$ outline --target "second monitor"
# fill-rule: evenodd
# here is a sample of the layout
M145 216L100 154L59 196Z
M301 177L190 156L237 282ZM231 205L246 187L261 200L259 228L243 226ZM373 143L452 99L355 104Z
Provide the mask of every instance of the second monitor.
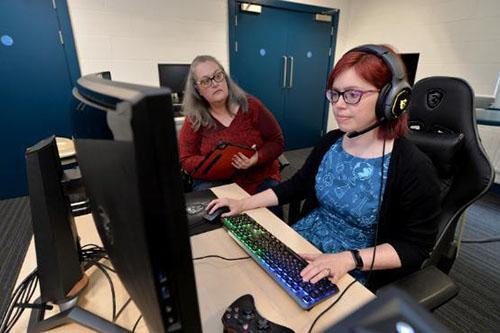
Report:
M172 91L173 95L173 104L182 104L183 95L187 77L189 72L190 64L158 64L159 82L161 87L168 87ZM177 101L176 98L176 94L177 96Z

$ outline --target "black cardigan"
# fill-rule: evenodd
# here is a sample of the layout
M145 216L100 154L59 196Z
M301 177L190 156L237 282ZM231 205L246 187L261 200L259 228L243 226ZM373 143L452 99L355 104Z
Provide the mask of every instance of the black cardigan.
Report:
M369 282L370 287L377 288L404 275L417 270L429 254L434 244L437 231L437 223L436 219L441 210L439 183L435 169L429 158L412 143L403 137L395 140L389 165L387 181L381 207L378 231L377 244L389 243L397 252L402 264L402 268L375 272ZM314 148L301 169L290 179L273 188L280 205L305 199L301 214L305 216L318 206L315 190L315 177L324 155L343 133L339 129L326 134Z

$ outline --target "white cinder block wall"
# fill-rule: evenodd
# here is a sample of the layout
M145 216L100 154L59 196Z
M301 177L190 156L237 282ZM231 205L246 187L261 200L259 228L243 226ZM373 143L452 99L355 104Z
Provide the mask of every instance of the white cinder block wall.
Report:
M216 57L227 67L228 61L227 5L225 0L67 0L82 74L106 70L111 70L113 79L117 80L159 86L157 63L190 63L197 54L210 54Z
M201 54L209 54L215 56L229 71L227 0L67 0L82 75L102 71L111 71L114 80L157 86L159 83L157 63L190 63L195 56ZM337 59L339 55L338 50L344 50L345 38L347 30L350 0L291 0L294 2L340 9L339 30L337 36ZM329 117L328 130L336 127L333 117Z
M227 69L229 64L228 37L227 0L67 0L82 74L110 70L114 80L118 80L149 85L159 85L157 64L162 63L190 63L195 56L201 54L209 54L215 56ZM338 1L330 0L296 1L297 2L337 8L336 3L347 3L347 0Z
M500 69L500 1L494 0L293 0L297 2L340 9L339 31L337 35L336 60L351 47L365 43L387 43L393 45L401 52L420 52L420 59L417 74L417 79L433 75L447 75L465 78L472 86L477 94L492 95L497 75ZM229 63L228 48L227 0L68 0L69 7L82 74L106 70L111 70L114 79L143 84L158 85L157 63L189 63L197 54L210 54L216 56L227 68ZM329 117L328 130L335 127L334 117Z
M365 43L388 43L394 46L401 52L419 52L420 56L416 79L436 75L457 76L465 79L471 84L477 95L492 95L500 68L500 1L496 0L356 0L351 2L345 48Z

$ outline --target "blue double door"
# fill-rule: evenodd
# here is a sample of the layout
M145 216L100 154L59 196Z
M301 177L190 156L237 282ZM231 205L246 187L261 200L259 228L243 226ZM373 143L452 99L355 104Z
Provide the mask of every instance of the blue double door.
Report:
M335 15L330 22L318 20L313 9L308 12L272 6L261 6L261 13L253 13L242 10L240 3L236 1L236 6L232 7L234 11L233 32L230 44L230 65L231 75L243 89L260 99L276 117L284 133L287 150L313 146L317 143L326 128L328 107L325 97L326 82L333 59L336 32Z
M71 137L72 130L71 111L76 107L71 93L74 79L79 73L67 9L65 1L40 0L36 1L2 0L0 4L0 141L1 145L0 164L0 199L26 195L27 189L24 151L42 139L51 135Z

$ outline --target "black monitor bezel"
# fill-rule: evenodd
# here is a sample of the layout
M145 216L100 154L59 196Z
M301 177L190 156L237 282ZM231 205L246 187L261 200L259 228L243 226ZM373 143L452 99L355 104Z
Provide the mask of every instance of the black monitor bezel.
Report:
M165 87L170 89L174 92L178 94L182 101L183 93L188 75L189 74L190 64L186 64L176 63L177 64L169 63L159 63L158 66L159 83L161 87ZM184 80L169 80L168 75L169 70L178 75L179 71L185 71L185 76ZM171 83L175 81L175 84Z

